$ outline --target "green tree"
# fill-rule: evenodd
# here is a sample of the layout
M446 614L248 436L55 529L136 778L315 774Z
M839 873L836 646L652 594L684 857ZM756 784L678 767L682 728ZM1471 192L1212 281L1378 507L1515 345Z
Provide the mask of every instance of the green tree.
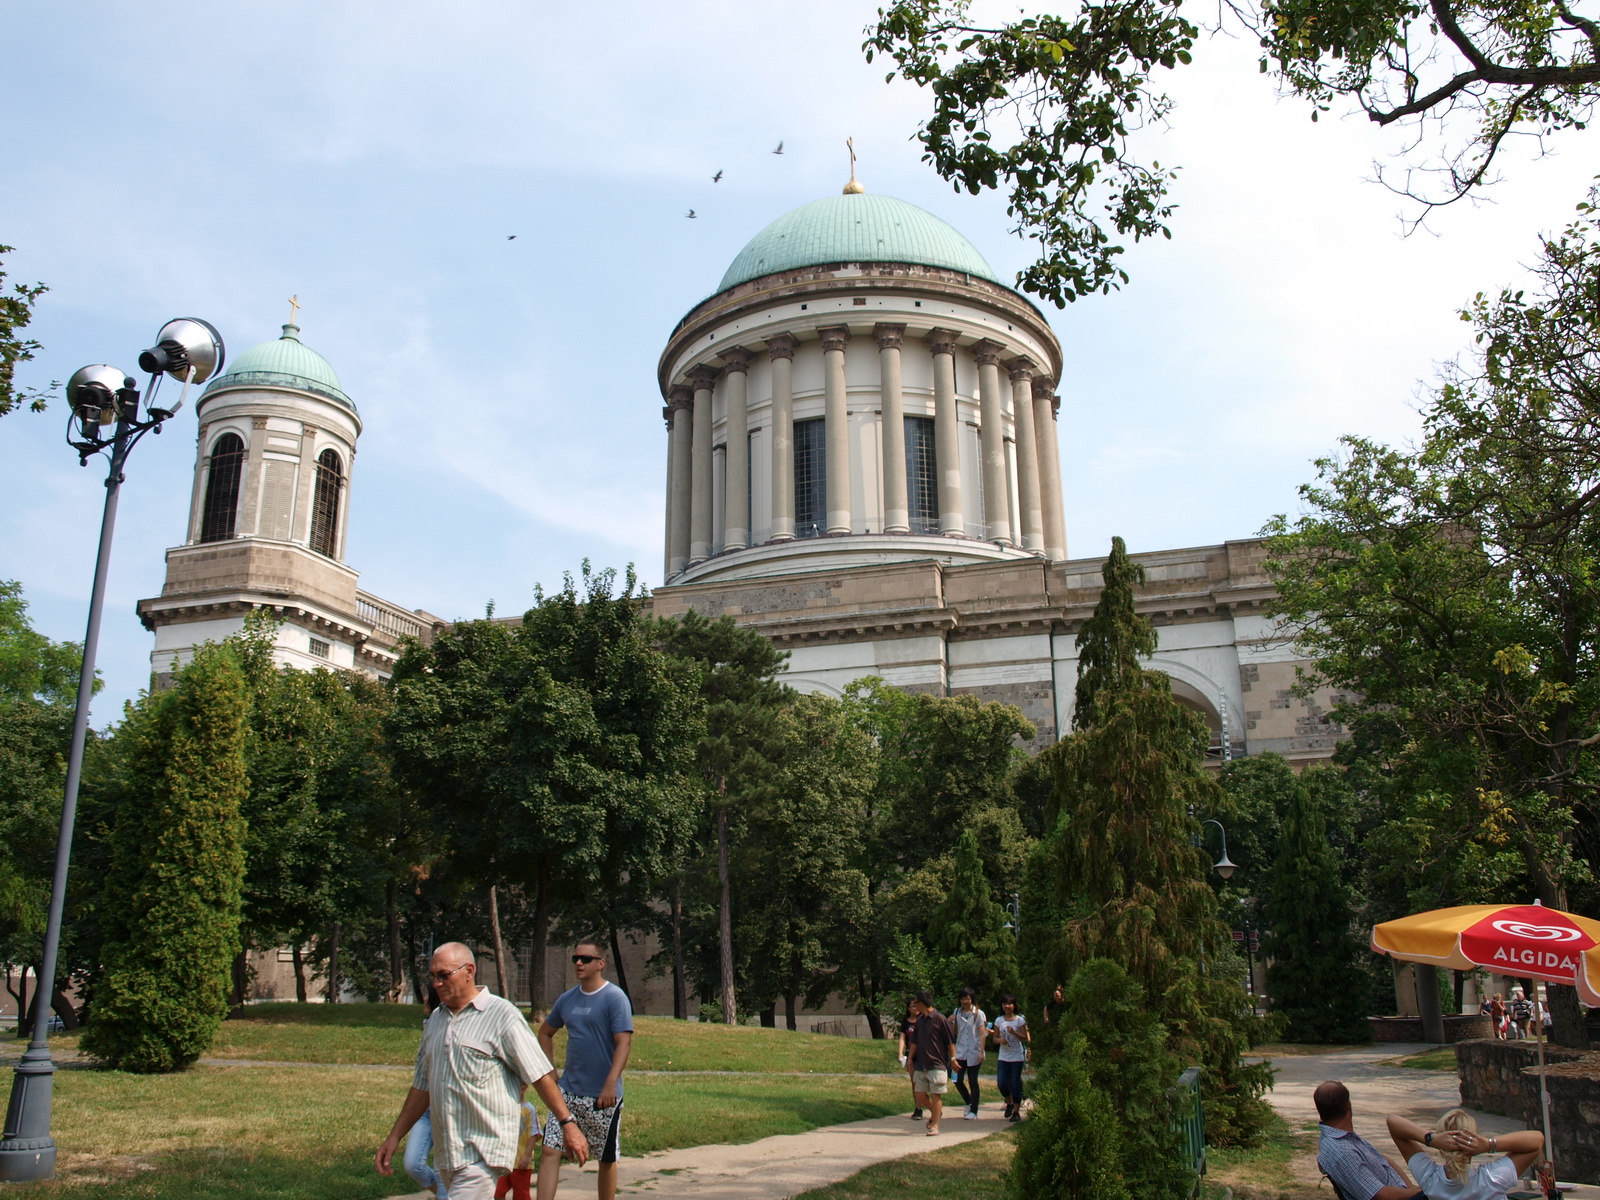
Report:
M133 741L128 754L125 798L116 813L111 871L102 882L106 935L101 947L102 969L92 988L91 1022L81 1044L86 1052L124 1070L160 1073L188 1067L206 1051L227 1011L229 965L237 952L244 864L242 804L247 793L245 754L248 686L230 648L206 646L176 676L171 691L144 695L126 722Z
M16 365L33 359L40 346L37 341L23 337L20 332L30 324L38 299L48 288L42 284L27 285L18 283L13 285L9 295L0 290L0 416L4 416L21 403L27 402L34 412L44 411L48 395L32 389L20 392L16 389L14 378ZM0 244L0 259L14 248ZM6 273L0 269L0 285L6 278Z
M1065 1012L1063 1024L1084 1040L1084 1067L1091 1082L1109 1097L1125 1135L1126 1182L1130 1196L1142 1200L1186 1197L1194 1179L1183 1168L1181 1153L1182 1134L1175 1121L1174 1090L1182 1065L1169 1048L1166 1032L1157 1014L1149 1009L1142 989L1118 963L1102 957L1084 961L1064 990Z
M1085 1062L1088 1052L1082 1037L1073 1038L1040 1069L1033 1091L1034 1112L1018 1129L1015 1155L1007 1179L1008 1195L1015 1200L1132 1200L1127 1181L1126 1133L1109 1096L1091 1081Z
M737 982L735 968L732 855L732 824L739 812L763 791L769 781L780 712L795 693L776 679L788 656L757 632L740 627L730 616L709 620L691 608L680 616L657 622L654 633L668 653L697 667L705 715L704 729L696 748L696 759L712 824L715 853L719 1001L725 1024L737 1023Z
M889 0L866 31L865 56L890 58L896 74L931 92L931 111L917 132L927 163L959 190L1005 189L1016 233L1039 240L1040 257L1019 274L1019 287L1059 305L1128 281L1119 263L1126 241L1170 235L1172 169L1134 151L1139 132L1166 123L1174 108L1161 76L1190 61L1201 29L1181 14L1181 0L1106 0L1008 20L978 21L969 0ZM1577 6L1522 0L1490 7L1449 0L1392 0L1362 7L1337 0L1262 0L1228 5L1220 25L1236 21L1261 42L1261 71L1310 104L1312 119L1342 101L1380 125L1400 125L1412 131L1398 154L1401 178L1385 181L1426 208L1465 197L1490 182L1497 152L1514 132L1544 138L1560 130L1585 128L1600 87L1600 26Z
M82 646L71 642L55 642L35 630L27 615L27 605L20 582L0 580L0 700L27 699L74 706L82 660ZM101 686L97 676L95 690Z
M1269 525L1279 614L1313 667L1304 686L1332 686L1344 694L1333 714L1356 735L1343 755L1366 789L1383 798L1382 822L1365 839L1380 865L1373 881L1394 906L1411 911L1461 903L1526 900L1530 892L1548 907L1569 908L1600 896L1591 866L1600 850L1595 798L1600 766L1591 751L1600 740L1600 503L1600 437L1595 414L1600 411L1600 257L1594 208L1587 206L1579 222L1544 242L1536 294L1510 290L1479 298L1462 316L1475 326L1478 347L1469 361L1448 367L1424 410L1424 439L1415 450L1397 450L1361 439L1346 439L1342 457L1321 461L1318 482L1301 488L1307 515ZM1550 996L1557 1042L1585 1045L1576 992L1556 984Z
M1285 1040L1300 1042L1359 1042L1369 1037L1365 1020L1368 977L1358 964L1351 908L1340 871L1339 856L1329 841L1323 807L1304 786L1296 787L1281 826L1278 851L1264 911L1271 938L1264 950L1271 956L1267 979L1272 1008L1286 1017Z
M869 918L865 875L853 865L860 841L866 797L875 776L876 749L863 732L850 722L843 705L834 698L812 693L798 698L780 714L773 743L776 771L744 815L735 864L741 917L736 933L748 960L747 976L752 994L783 997L786 1028L797 1029L797 1003L820 1004L835 985L835 972L846 946L860 935Z
M935 954L946 961L949 970L959 983L973 987L998 1011L998 996L1015 991L1018 985L1013 935L1006 927L1006 913L995 897L985 873L975 833L967 828L957 840L949 888L931 920L928 935Z
M1106 587L1078 638L1082 670L1072 733L1046 752L1055 775L1056 812L1050 843L1056 910L1063 918L1057 939L1057 978L1067 978L1078 964L1099 956L1119 963L1151 999L1165 1027L1175 1055L1204 1067L1208 1136L1217 1144L1248 1144L1260 1135L1271 1115L1260 1096L1270 1082L1270 1068L1241 1063L1253 1029L1246 996L1230 971L1207 971L1205 962L1232 964L1231 940L1206 877L1208 864L1195 844L1200 829L1191 811L1218 807L1221 789L1203 766L1207 733L1198 716L1176 703L1166 674L1140 667L1138 658L1154 646L1150 626L1134 612L1134 587L1143 577L1118 537L1102 572Z

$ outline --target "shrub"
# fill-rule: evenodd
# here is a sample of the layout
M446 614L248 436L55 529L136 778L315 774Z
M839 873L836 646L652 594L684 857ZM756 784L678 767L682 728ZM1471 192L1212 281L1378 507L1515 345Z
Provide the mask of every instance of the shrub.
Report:
M1017 1148L1008 1177L1008 1192L1016 1200L1131 1200L1125 1179L1125 1131L1107 1094L1093 1084L1084 1065L1085 1046L1081 1037L1075 1037L1042 1069L1034 1088L1034 1112L1018 1131Z

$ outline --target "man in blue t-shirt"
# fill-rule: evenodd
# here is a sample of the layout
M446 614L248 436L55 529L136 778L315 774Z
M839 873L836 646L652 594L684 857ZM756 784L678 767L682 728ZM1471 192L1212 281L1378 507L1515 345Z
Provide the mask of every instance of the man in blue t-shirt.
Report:
M558 1085L598 1164L599 1200L614 1200L617 1184L623 1087L621 1077L630 1053L633 1030L631 1003L624 992L604 978L605 956L597 941L579 941L572 956L577 985L559 996L539 1030L538 1040L547 1057L554 1057L554 1034L563 1027L568 1029L565 1065ZM555 1200L565 1129L552 1120L546 1124L538 1180L538 1200Z

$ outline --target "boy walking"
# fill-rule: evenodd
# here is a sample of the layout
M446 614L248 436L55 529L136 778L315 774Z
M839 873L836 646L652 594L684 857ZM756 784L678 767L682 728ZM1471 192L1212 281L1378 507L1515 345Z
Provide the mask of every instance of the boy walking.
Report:
M555 1032L564 1027L569 1030L565 1064L559 1082L561 1094L576 1121L576 1129L565 1128L551 1120L546 1125L538 1178L538 1200L555 1200L565 1136L584 1137L598 1165L598 1193L600 1200L613 1200L616 1194L623 1092L622 1076L631 1048L633 1029L631 1005L626 994L604 978L605 956L598 942L587 940L577 944L572 959L578 983L558 998L538 1031L538 1041L546 1056L553 1056Z

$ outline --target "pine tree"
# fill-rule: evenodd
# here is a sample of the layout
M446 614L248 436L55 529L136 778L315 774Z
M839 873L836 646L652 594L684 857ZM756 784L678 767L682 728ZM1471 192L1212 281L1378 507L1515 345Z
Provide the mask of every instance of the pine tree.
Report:
M1368 1033L1365 1017L1368 976L1357 966L1357 946L1351 934L1353 919L1336 852L1328 841L1324 808L1304 785L1296 785L1288 812L1284 816L1265 909L1270 934L1267 985L1273 1009L1286 1017L1285 1040L1296 1042L1353 1042L1366 1040Z
M1091 958L1104 957L1120 964L1152 1000L1179 1059L1203 1066L1208 1136L1215 1144L1247 1144L1257 1138L1271 1116L1261 1096L1271 1080L1270 1068L1242 1064L1253 1022L1242 987L1225 972L1207 970L1206 962L1228 958L1232 943L1205 875L1207 864L1196 844L1199 828L1190 811L1214 809L1221 795L1217 783L1204 769L1205 729L1198 716L1176 702L1167 675L1138 665L1155 647L1154 630L1134 609L1134 590L1143 574L1118 537L1103 571L1105 587L1094 613L1079 634L1080 671L1072 733L1047 752L1054 777L1050 847L1058 910L1063 916L1054 963L1060 979Z
M1006 1182L1011 1200L1131 1200L1126 1181L1125 1129L1108 1095L1093 1083L1083 1062L1087 1053L1082 1037L1076 1037L1041 1068L1033 1090L1034 1108L1031 1118L1018 1128L1015 1156Z
M84 1051L115 1066L135 1072L163 1072L186 1068L206 1051L226 1014L230 964L238 948L244 856L241 806L246 794L245 748L248 693L245 679L229 647L207 646L177 675L171 691L145 694L119 736L133 737L112 837L112 859L100 902L105 924L101 973L93 983Z
M1013 935L1005 929L1005 911L992 895L976 836L969 828L958 839L954 855L954 869L948 891L929 924L929 938L934 954L947 962L950 977L960 985L972 986L998 1012L998 997L1017 988L1016 960Z

